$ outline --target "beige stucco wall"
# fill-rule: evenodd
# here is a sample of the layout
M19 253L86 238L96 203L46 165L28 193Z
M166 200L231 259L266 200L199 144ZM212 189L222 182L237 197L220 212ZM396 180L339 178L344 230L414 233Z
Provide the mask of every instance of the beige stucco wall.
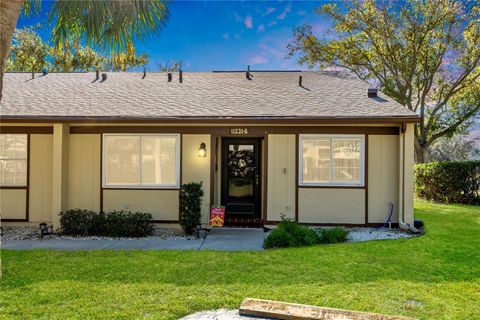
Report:
M291 218L295 218L295 173L295 153L296 143L294 134L284 134L280 135L268 135L268 182L267 191L268 195L267 204L267 221L279 221L282 214Z
M178 200L179 190L132 190L110 189L105 189L103 192L103 208L105 212L116 210L123 210L145 212L151 213L154 220L165 220L178 221Z
M393 203L394 207L394 213L392 218L392 222L398 222L398 198L399 186L398 182L399 168L399 150L398 145L399 141L399 137L395 135L369 135L368 140L368 223L381 223L385 222L389 212L389 202Z
M58 209L79 207L96 210L100 209L100 134L68 134L69 126L62 124L54 124L54 135L31 134L30 201L30 216L32 221L48 221L58 213ZM398 203L398 176L400 139L396 136L369 135L369 222L374 223L383 222L386 216L388 202ZM365 206L364 189L315 189L299 188L299 222L326 223L364 223ZM269 135L268 150L268 220L278 220L281 212L293 217L295 205L295 139L293 134ZM132 210L139 210L152 212L157 220L178 220L178 190L105 190L104 195L104 209L123 209L127 206ZM203 181L205 194L202 211L203 216L208 216L208 208L210 201L210 134L190 134L182 136L182 182ZM408 124L405 136L405 176L404 209L406 222L413 223L413 124ZM11 212L23 219L25 210L25 190L0 190L2 201L2 211L8 205L16 206ZM201 142L205 142L207 146L207 158L198 158L198 149ZM220 188L215 188L216 195L219 201ZM220 186L220 173L215 176ZM283 174L283 168L287 168L287 175ZM100 124L117 126L124 124ZM40 164L50 162L49 166ZM244 126L253 127L252 123ZM220 172L221 162L218 162Z
M70 134L69 171L68 196L68 209L78 208L96 211L100 211L100 175L101 153L100 149L101 139L101 134Z
M314 223L363 224L365 221L365 189L337 189L315 188L300 188L298 192L298 198L299 222L304 223Z
M404 210L405 222L413 225L414 219L414 199L413 195L414 185L414 124L407 124L405 135L405 163L404 196Z
M30 146L29 199L29 218L30 222L51 222L52 216L52 193L53 183L52 179L53 159L53 136L50 134L30 134Z
M0 211L2 219L26 219L26 189L0 189Z
M190 134L182 134L182 183L197 182L202 182L204 194L202 202L202 222L207 223L208 221L210 204L210 177L211 145L211 139L210 135ZM201 142L206 144L207 156L205 157L199 157L199 150Z

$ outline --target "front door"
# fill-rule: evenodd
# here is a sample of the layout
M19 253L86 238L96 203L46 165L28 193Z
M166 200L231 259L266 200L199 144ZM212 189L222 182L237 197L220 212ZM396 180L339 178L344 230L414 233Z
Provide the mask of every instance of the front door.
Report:
M260 139L252 139L224 138L222 141L222 204L226 209L226 218L244 218L251 219L260 218Z

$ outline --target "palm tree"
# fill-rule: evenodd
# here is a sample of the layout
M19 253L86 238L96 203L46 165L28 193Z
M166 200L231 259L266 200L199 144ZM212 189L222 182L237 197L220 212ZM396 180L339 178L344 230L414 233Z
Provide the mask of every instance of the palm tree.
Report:
M72 37L85 38L87 43L91 46L98 46L114 56L118 56L133 47L133 39L144 39L149 35L157 33L165 26L169 16L168 6L171 0L84 0L80 1L58 0L52 4L49 14L49 20L54 23L52 36L57 50L61 50L63 45ZM38 0L0 0L0 101L2 97L3 85L4 63L8 55L10 45L18 18L22 10L26 14L37 13L42 1Z

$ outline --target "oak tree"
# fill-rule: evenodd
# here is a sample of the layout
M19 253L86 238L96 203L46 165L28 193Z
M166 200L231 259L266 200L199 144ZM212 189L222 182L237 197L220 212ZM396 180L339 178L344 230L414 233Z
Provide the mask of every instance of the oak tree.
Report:
M304 25L295 29L293 37L288 49L291 56L299 54L299 63L306 63L310 66L322 69L335 67L349 70L362 79L376 84L383 92L420 116L420 122L415 129L415 153L417 162L424 162L426 151L439 138L452 136L471 124L480 109L480 6L477 1L425 0L407 0L402 2L365 0L361 1L346 2L339 6L335 4L327 4L317 9L319 14L327 16L333 24L333 33L320 38L313 34L311 25Z

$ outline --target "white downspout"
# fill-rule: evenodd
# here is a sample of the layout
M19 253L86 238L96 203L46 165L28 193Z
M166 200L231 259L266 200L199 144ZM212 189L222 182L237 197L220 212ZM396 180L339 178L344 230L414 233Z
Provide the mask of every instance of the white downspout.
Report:
M402 127L400 128L399 141L399 184L398 213L398 217L399 229L402 231L414 233L419 233L420 231L414 227L404 221L404 183L405 161L404 151L405 145L405 138L406 124L402 124Z

